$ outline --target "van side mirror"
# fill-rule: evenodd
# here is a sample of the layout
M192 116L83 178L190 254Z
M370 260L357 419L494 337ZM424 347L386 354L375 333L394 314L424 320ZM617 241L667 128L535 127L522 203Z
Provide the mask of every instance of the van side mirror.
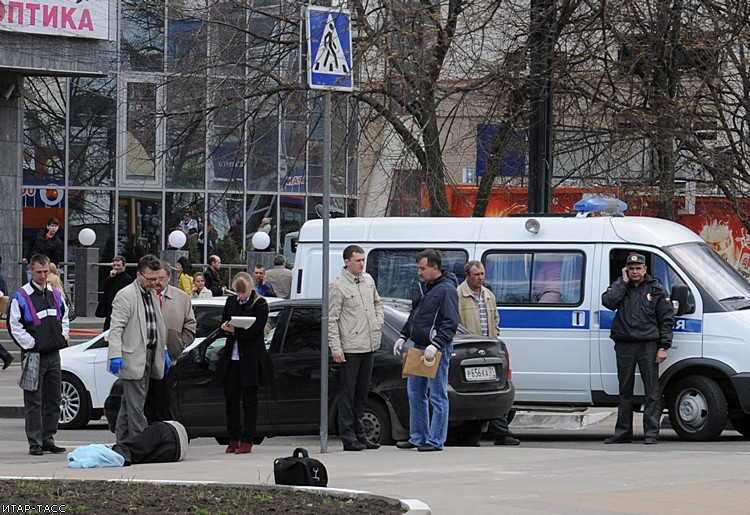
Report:
M675 284L672 289L671 296L676 316L680 316L686 314L695 312L695 302L687 285L681 284Z

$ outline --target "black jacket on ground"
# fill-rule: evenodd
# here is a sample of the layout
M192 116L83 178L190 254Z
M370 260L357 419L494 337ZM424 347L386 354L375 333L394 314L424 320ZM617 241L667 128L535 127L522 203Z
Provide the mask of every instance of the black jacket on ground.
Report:
M610 336L615 342L622 341L657 341L660 348L667 349L671 346L673 336L674 312L669 296L657 279L646 274L640 284L636 286L631 282L626 283L619 277L602 295L602 304L609 309L617 311L612 324Z

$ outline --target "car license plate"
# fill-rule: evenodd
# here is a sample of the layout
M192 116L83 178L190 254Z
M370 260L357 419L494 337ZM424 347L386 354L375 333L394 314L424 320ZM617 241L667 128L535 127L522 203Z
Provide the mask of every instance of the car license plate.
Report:
M465 367L465 377L468 382L497 381L496 367L492 366L480 366L478 367Z

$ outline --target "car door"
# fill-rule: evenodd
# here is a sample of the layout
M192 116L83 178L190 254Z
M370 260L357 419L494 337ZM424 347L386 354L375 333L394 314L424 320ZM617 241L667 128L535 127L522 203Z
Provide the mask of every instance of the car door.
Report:
M226 427L225 400L223 388L213 380L221 352L226 344L226 335L218 331L191 350L180 357L174 369L176 383L173 393L172 408L177 410L179 420L191 430L191 434L223 434ZM270 425L268 412L262 399L267 398L266 387L261 386L259 390L258 427Z
M307 425L317 427L320 421L320 390L321 310L319 306L295 305L288 308L276 330L270 350L271 359L273 364L273 384L269 393L276 398L268 402L269 416L275 426L292 426ZM333 374L329 374L330 382Z

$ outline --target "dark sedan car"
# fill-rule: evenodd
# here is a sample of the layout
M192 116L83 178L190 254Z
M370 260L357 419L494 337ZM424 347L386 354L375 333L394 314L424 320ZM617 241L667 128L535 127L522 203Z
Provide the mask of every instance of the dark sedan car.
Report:
M320 400L321 300L298 299L270 304L269 327L266 343L270 359L269 385L260 388L257 439L274 436L315 434L319 432ZM449 375L450 417L449 444L476 445L481 435L483 421L507 414L514 397L514 388L510 380L509 359L505 344L501 341L472 335L460 327L455 340ZM186 351L179 359L169 375L174 382L171 406L174 417L186 427L190 437L214 437L221 442L226 441L226 434L223 390L211 381L218 359L218 350L224 347L225 336L220 330ZM401 376L402 359L392 354L392 346L409 314L398 307L386 305L381 348L376 353L368 403L363 416L368 439L383 444L408 438L409 411L405 380ZM336 432L336 398L339 366L329 358L329 427ZM115 401L113 397L109 403L113 408Z

